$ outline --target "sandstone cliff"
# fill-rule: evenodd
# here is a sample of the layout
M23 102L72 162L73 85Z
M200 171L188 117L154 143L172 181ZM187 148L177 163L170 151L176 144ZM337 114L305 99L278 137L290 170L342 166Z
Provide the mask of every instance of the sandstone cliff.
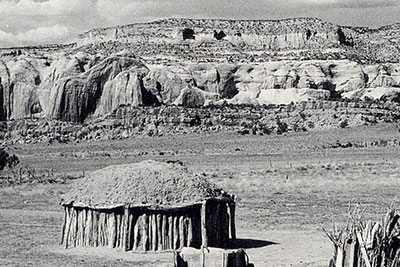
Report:
M285 104L318 99L322 100L335 99L341 97L352 99L391 97L395 98L400 92L400 64L384 64L364 65L346 60L314 61L287 61L247 64L228 64L218 63L198 64L146 65L141 60L126 52L114 54L107 57L95 57L79 52L78 54L57 56L56 60L20 57L0 62L0 87L1 93L0 102L1 106L0 113L2 119L17 119L35 116L69 121L83 122L87 117L108 115L122 105L138 106L163 105L175 104L190 107L198 107L203 105L228 103L237 104Z
M196 107L225 104L284 104L312 100L330 100L344 98L355 99L372 98L398 101L400 92L400 74L399 51L400 30L398 24L376 29L343 27L316 19L300 18L277 21L252 21L169 19L152 22L92 30L80 36L80 40L76 45L39 48L22 48L15 51L0 50L0 120L8 120L35 117L78 122L94 117L99 117L112 113L121 106L139 106L180 105L186 107Z

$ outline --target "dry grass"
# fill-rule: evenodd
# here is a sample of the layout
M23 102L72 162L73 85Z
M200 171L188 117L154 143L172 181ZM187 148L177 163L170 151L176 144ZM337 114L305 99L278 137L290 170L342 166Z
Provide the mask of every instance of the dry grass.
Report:
M18 155L24 164L35 165L37 172L53 167L55 172L77 174L115 164L137 162L147 159L170 160L181 160L193 171L205 174L208 179L227 191L238 196L237 213L238 237L270 241L279 244L247 250L251 260L257 266L327 266L332 253L331 245L321 228L329 228L333 220L340 225L346 225L349 203L360 203L366 210L364 218L376 220L385 214L382 207L391 202L399 203L398 196L400 164L398 160L400 153L399 147L348 148L324 149L324 145L340 142L399 138L397 127L388 125L372 128L344 129L326 132L276 136L241 136L231 133L197 136L146 138L126 141L86 143L72 145L32 146L14 147L12 152ZM105 259L101 257L101 251L74 250L65 252L57 249L63 212L58 204L62 193L68 192L75 181L67 180L67 184L50 184L24 185L0 189L0 232L2 237L0 243L0 266L25 266L29 265L46 266L122 266L127 263L136 266L168 266L169 254L158 257L135 254L113 253ZM76 158L70 155L84 150L95 151L107 151L111 157L97 158Z

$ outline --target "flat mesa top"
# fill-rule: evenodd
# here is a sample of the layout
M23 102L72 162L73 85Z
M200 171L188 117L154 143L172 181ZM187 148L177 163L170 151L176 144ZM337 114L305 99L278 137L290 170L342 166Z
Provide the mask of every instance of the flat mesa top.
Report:
M70 205L83 207L104 208L109 208L121 206L182 206L185 204L194 204L209 199L229 199L230 197L221 190L216 188L216 186L208 181L206 177L193 174L185 167L178 164L173 164L154 161L145 161L137 163L110 166L91 173L78 182L72 190L63 197L62 205Z

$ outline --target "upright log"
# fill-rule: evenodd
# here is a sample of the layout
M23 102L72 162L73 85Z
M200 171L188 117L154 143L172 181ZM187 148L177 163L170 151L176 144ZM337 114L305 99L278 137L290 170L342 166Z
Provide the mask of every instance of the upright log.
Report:
M152 218L152 222L151 226L152 232L152 250L155 251L157 250L157 227L156 214L152 214L151 216Z
M179 232L179 217L180 216L176 215L173 220L174 220L173 225L173 237L174 235L173 244L173 248L174 250L179 249L179 237L180 239Z
M116 247L116 228L116 217L114 212L111 212L109 218L109 226L110 238L109 247L114 248Z
M133 251L134 251L138 250L139 244L139 238L140 240L139 231L139 223L140 218L134 215L133 222Z
M71 212L69 207L67 207L66 210L67 214L66 219L67 217L66 226L66 231L64 239L64 248L67 249L69 244L69 237L71 225L72 220L71 219Z
M93 213L93 232L94 242L94 246L97 247L99 246L99 235L98 231L99 217L99 212L96 210L94 210Z
M121 218L120 214L116 214L116 238L115 247L117 247L117 248L121 246Z
M92 246L93 244L93 210L91 209L90 208L87 212L87 217L86 226L87 232L86 243L84 243L88 246Z
M82 217L81 224L81 244L79 245L84 246L85 246L86 232L86 227L87 213L87 209L83 209L82 212L82 214L81 219Z
M68 212L67 214L67 208L68 207L64 206L64 218L62 226L62 232L61 236L60 245L63 245L64 243L64 237L66 228L67 216Z
M185 238L184 221L184 216L182 215L180 216L179 217L179 238L180 236L179 248L183 248L185 245Z
M163 215L162 218L162 249L164 250L168 249L168 228L167 223L168 225L168 220L166 215Z
M73 244L75 248L77 244L78 230L78 212L75 208L73 211L74 220L73 229Z
M354 267L356 254L356 241L357 240L353 239L350 244L346 243L344 249L345 247L344 253L345 251L345 256L344 267Z
M234 240L236 239L236 234L235 217L235 208L236 204L233 202L229 204L230 212L230 221L231 239Z
M103 246L108 246L109 241L108 224L109 224L108 217L106 213L103 213L103 230L104 242Z
M173 217L174 216L170 215L168 217L168 242L169 240L168 244L169 246L168 248L172 250L174 249L173 241L174 237L173 228Z
M148 225L149 221L148 216L145 214L144 213L142 217L143 223L143 250L146 251L148 250L149 237L148 235L149 229Z
M130 221L129 223L130 215L130 211L129 207L125 207L124 210L124 224L123 235L123 239L122 246L124 251L126 251L130 249L130 226L129 228Z
M120 220L120 228L119 243L120 241L119 246L120 248L124 249L125 237L124 233L125 225L124 215L123 214L119 214Z
M222 218L220 217L221 211L221 204L217 202L216 204L215 202L215 209L213 212L214 229L215 233L214 238L215 236L215 241L214 245L218 247L219 247L222 245L221 238L221 220Z
M163 240L162 223L162 216L161 214L157 214L156 216L157 234L157 250L163 250Z
M190 247L192 246L193 240L193 224L192 222L193 218L189 217L187 219L187 246Z
M76 246L80 246L81 244L82 225L83 210L77 210L77 231L76 242Z
M203 201L201 209L201 227L202 245L203 247L207 247L208 246L207 229L207 201Z

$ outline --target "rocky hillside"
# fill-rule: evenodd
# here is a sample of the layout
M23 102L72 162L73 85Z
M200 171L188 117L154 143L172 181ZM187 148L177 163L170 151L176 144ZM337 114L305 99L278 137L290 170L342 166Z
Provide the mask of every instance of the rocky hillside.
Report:
M400 64L396 57L400 55L398 50L399 26L394 25L375 30L356 28L342 27L315 19L293 19L278 21L244 21L169 19L153 22L93 30L81 35L78 43L73 45L24 48L1 50L0 65L0 120L11 120L37 118L76 122L107 116L126 104L132 107L170 105L190 107L230 104L286 104L312 100L363 99L375 99L399 101L400 89ZM349 60L351 53L358 57Z
M103 49L119 50L123 47L132 49L136 54L152 62L164 63L176 60L211 62L220 61L227 62L263 62L273 60L349 59L364 63L399 62L400 58L400 28L399 24L392 25L376 29L340 26L314 18L297 18L273 21L263 20L252 21L246 20L177 19L167 19L152 22L105 28L91 30L79 36L78 47L87 51Z

